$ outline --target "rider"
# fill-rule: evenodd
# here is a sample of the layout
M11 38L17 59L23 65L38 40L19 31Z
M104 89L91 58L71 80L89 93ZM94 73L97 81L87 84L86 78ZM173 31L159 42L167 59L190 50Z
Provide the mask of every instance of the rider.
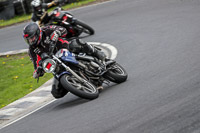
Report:
M61 26L53 25L51 25L45 26L41 28L35 23L33 22L28 24L28 25L24 27L23 34L24 39L27 43L29 46L29 55L34 65L35 70L32 77L37 78L43 76L44 72L41 68L41 61L40 63L42 53L50 53L50 44L52 43L56 44L55 51L54 49L54 54L59 50L63 48L67 49L71 52L78 53L85 53L96 57L102 61L103 61L106 57L104 53L96 49L91 45L79 39L75 39L70 42L70 43L65 39L64 39L67 34L67 30ZM66 90L61 87L56 86L58 81L55 79L54 83L52 87L52 94L55 98L59 98L64 96L67 93Z
M33 8L32 18L31 18L33 22L38 22L36 23L40 24L44 21L45 21L44 23L48 22L49 21L48 18L49 20L47 13L48 15L47 10L47 9L58 4L58 0L55 0L49 3L42 3L41 0L34 0L31 2L32 10Z

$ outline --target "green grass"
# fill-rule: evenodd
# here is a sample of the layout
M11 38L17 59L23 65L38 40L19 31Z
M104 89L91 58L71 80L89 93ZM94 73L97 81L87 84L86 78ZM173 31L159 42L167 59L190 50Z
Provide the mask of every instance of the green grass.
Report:
M40 78L39 83L37 83L37 79L35 79L32 77L34 69L33 70L33 65L28 55L26 54L17 54L19 55L15 55L9 56L9 55L2 57L0 57L0 82L0 108L1 108L18 99L24 96L37 88L53 77L53 75L48 73L47 75L47 73L42 77Z
M16 16L13 18L9 20L0 20L0 28L3 27L11 25L22 22L27 21L31 19L31 14L26 14L28 15ZM98 0L77 0L77 2L65 5L66 6L63 6L61 7L65 10L74 8L89 4L89 3L97 1ZM56 8L54 7L50 9L47 11L49 12L51 11Z

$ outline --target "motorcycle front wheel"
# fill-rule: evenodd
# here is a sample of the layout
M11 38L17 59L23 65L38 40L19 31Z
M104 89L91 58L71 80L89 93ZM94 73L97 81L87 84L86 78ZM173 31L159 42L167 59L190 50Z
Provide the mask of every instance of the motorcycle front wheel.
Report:
M68 74L66 74L62 76L60 80L61 83L64 88L73 94L85 99L94 100L92 99L98 98L99 94L99 93L97 89L94 85L87 81L88 82L81 83L76 77L67 75Z
M95 33L94 29L88 25L80 21L81 20L76 20L75 22L76 26L84 30L82 31L87 34L92 35Z

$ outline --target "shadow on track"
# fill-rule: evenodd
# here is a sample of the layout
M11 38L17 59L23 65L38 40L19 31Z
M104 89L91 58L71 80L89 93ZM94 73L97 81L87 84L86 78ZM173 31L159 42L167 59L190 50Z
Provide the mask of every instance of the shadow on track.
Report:
M58 102L57 105L58 106L55 106L52 110L56 111L57 110L69 108L75 107L79 105L85 104L89 102L95 101L97 99L91 100L83 99L76 96L70 93L69 93L64 97L62 98L57 100L56 102ZM99 97L103 96L103 93L105 93L110 90L113 90L114 91L115 86L119 84L110 83L112 84L107 85L103 85L104 89L102 90L100 90L100 94Z

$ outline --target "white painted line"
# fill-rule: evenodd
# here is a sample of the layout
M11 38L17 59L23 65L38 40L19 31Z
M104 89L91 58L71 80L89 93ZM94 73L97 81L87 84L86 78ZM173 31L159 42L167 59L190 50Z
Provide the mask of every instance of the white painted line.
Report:
M117 56L118 51L117 50L113 45L105 43L93 42L88 42L88 44L99 45L107 48L111 50L112 54L111 55L111 59L115 59Z
M111 58L111 59L115 59L117 55L118 52L116 48L113 46L109 44L105 43L102 43L104 44L100 44L105 47L106 47L111 50L112 53Z
M29 113L11 122L1 127L0 126L0 130L18 121L26 117L35 112L48 105L57 100L55 99L51 101L44 105Z
M91 45L91 44L96 45L100 45L102 43L96 42L86 42Z

